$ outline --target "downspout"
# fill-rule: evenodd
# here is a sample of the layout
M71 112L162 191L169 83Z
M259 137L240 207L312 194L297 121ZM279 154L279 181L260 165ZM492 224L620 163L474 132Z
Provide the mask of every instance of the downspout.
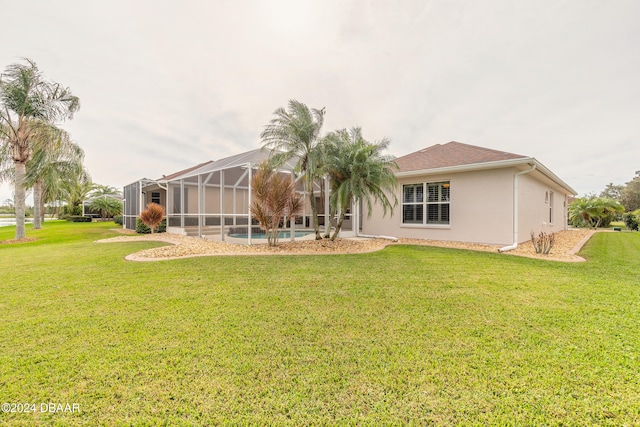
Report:
M251 184L252 180L252 164L248 162L248 205L247 209L248 223L248 230L247 235L248 241L248 245L251 246L252 242L252 216L251 212L252 198L252 188Z
M536 165L532 164L530 169L516 173L514 176L513 192L514 190L513 199L513 243L510 245L502 247L497 250L500 252L504 252L515 249L518 247L518 206L519 199L518 194L519 194L518 190L519 176L525 174L532 172L536 169Z

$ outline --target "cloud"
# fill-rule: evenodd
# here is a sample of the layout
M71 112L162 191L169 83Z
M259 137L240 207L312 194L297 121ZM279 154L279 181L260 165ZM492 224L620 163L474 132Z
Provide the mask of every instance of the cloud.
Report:
M86 151L86 164L96 182L120 186L143 176L156 177L211 159L218 159L260 146L259 135L274 110L293 98L317 108L326 107L325 131L359 125L368 139L391 138L390 152L400 156L433 144L454 140L536 157L581 193L600 190L609 182L627 182L638 168L636 163L640 116L640 86L636 84L640 63L636 45L639 36L640 3L630 0L612 2L556 1L519 2L492 0L486 2L405 0L393 3L380 0L327 1L291 0L228 2L123 1L97 2L64 0L54 3L13 2L3 6L4 16L30 16L28 33L19 19L4 20L0 34L6 42L0 55L0 68L25 56L35 59L48 77L69 86L81 99L82 107L73 120L63 124Z

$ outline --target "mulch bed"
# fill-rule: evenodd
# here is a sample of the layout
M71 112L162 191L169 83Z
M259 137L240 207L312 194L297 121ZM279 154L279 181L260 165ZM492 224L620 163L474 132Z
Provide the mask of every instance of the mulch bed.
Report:
M37 238L31 238L27 237L25 238L19 239L15 239L0 241L0 244L17 244L21 243L32 242L38 240Z
M379 250L391 244L425 245L478 251L497 252L499 245L488 245L458 242L450 242L415 239L401 239L397 242L382 239L350 238L331 240L281 241L274 247L270 247L266 244L256 244L251 246L224 242L213 241L191 237L163 233L150 235L122 236L98 241L98 243L111 242L142 241L159 241L171 243L171 245L148 249L129 255L125 259L139 261L150 261L200 256L223 255L305 255L361 253ZM536 254L530 242L523 243L516 249L505 254L568 262L585 261L574 253L579 242L584 243L593 232L592 230L567 230L556 233L556 244L549 255Z

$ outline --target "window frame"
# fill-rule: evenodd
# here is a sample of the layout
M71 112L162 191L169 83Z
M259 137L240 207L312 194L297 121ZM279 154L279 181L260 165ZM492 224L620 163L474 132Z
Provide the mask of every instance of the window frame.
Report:
M437 181L426 181L418 183L408 183L402 185L402 204L401 227L407 227L432 228L451 228L451 180L439 180ZM434 212L434 206L436 206L437 221L430 220L430 213ZM437 192L434 198L434 187ZM414 209L407 209L412 206ZM446 216L446 219L441 219Z
M161 204L161 194L159 191L155 192L156 191L152 191L151 194L151 202L154 203Z

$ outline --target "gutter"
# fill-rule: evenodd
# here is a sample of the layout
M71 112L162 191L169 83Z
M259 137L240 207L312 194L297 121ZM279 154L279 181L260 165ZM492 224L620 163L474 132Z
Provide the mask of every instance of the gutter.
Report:
M563 181L535 158L531 157L520 157L520 158L497 161L481 163L468 164L444 167L428 169L415 170L399 172L395 172L396 177L401 178L406 178L418 176L443 174L472 171L492 169L498 168L513 167L526 164L530 165L534 164L540 173L572 195L577 195L577 193L573 188Z
M519 172L514 175L514 180L513 189L514 193L513 198L513 244L499 248L498 250L500 253L515 249L518 247L518 194L518 188L519 176L525 174L532 172L536 169L536 163L532 163L530 169Z
M479 170L500 168L517 166L523 164L530 164L537 161L533 158L529 157L521 157L519 158L488 162L450 166L418 170L395 172L395 174L398 178L418 176L428 174L432 175L437 174L471 171Z

